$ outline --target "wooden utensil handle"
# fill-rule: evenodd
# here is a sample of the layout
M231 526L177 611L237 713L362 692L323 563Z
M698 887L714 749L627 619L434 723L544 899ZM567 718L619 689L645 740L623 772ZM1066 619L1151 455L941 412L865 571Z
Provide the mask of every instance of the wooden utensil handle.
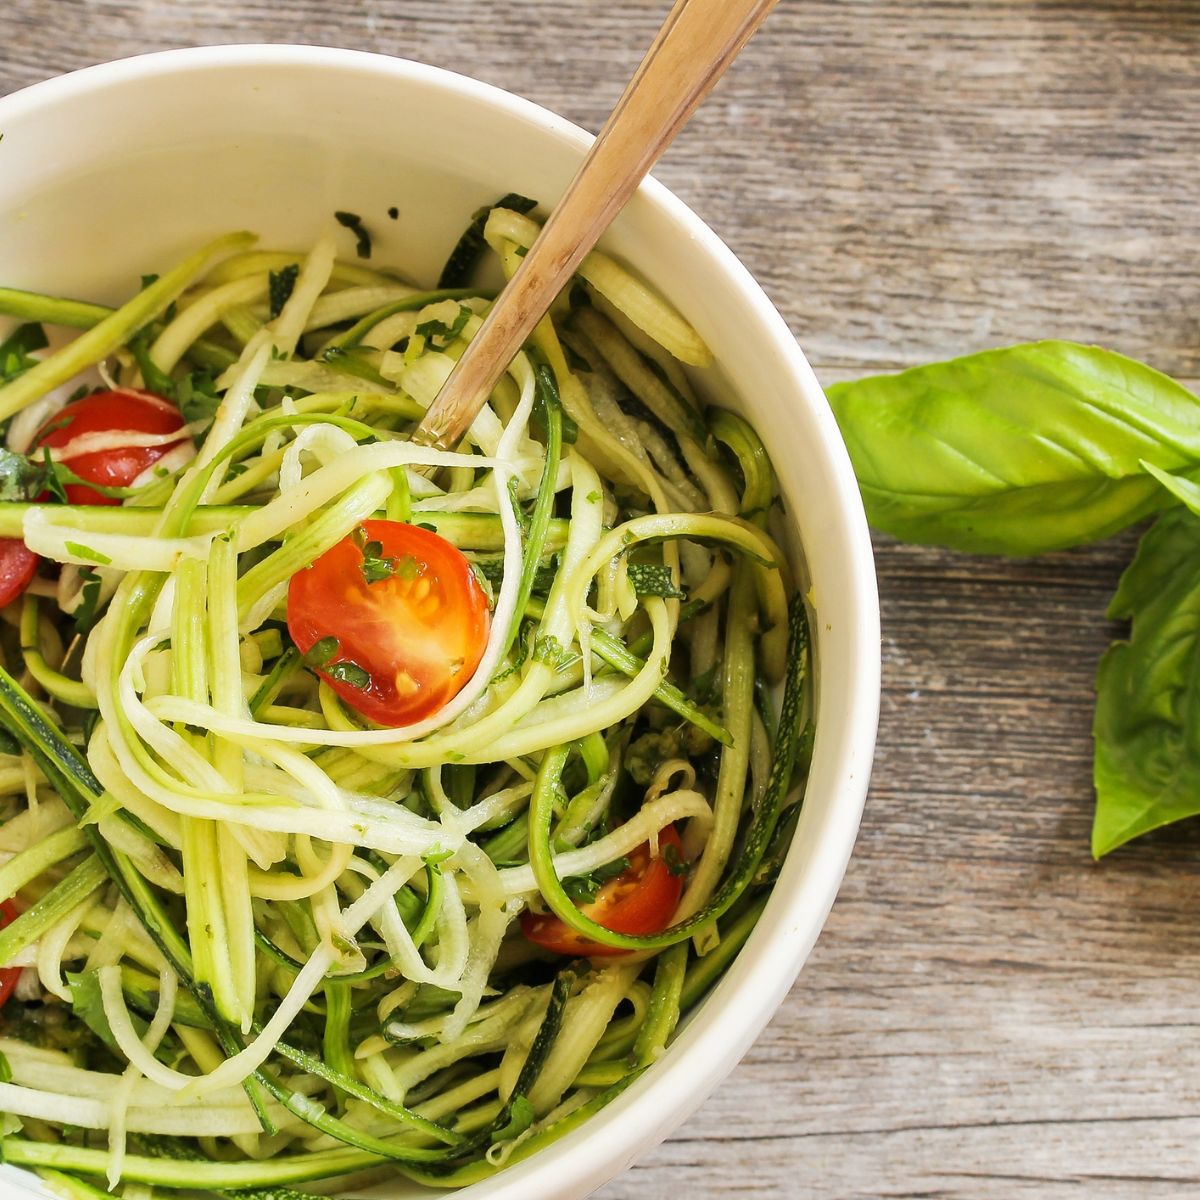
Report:
M549 305L660 156L778 0L678 0L569 187L412 436L415 441L448 449L456 445L479 411L499 375L513 359Z

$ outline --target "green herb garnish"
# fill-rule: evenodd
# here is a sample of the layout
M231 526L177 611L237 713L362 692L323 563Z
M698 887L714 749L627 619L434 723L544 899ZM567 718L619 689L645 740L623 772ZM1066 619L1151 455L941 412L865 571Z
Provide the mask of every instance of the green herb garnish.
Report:
M509 193L490 205L486 205L475 211L468 226L449 255L438 280L438 288L460 287L467 285L486 246L484 231L489 215L494 208L504 208L524 214L533 210L537 205L536 201L515 193Z
M627 567L628 578L638 596L653 596L678 599L684 598L685 594L675 583L671 569L664 564L646 563L629 563Z
M419 323L415 328L414 332L418 335L427 338L439 337L447 344L459 336L469 319L474 315L472 310L466 305L460 304L455 320L449 326L444 322L435 318Z
M576 904L588 904L595 900L604 883L619 876L631 867L628 857L621 857L597 868L589 874L569 877L563 880L563 888Z
M34 498L43 485L43 471L24 456L0 447L0 501L23 501Z
M271 320L278 317L292 294L299 271L299 264L294 263L283 267L278 271L269 271L269 308Z
M363 690L369 686L371 679L369 672L360 665L350 660L344 660L328 664L321 669L330 678L347 684L357 689Z
M110 557L92 548L77 542L68 540L64 543L66 551L74 556L101 565L109 565L113 561Z
M334 215L336 220L355 235L356 241L356 252L359 258L369 259L372 251L372 243L370 235L363 223L361 217L356 214L345 211L336 211Z
M48 342L43 327L36 323L28 323L17 326L0 345L0 382L7 382L35 365L38 360L32 357L33 352L48 347Z
M81 599L73 614L74 630L79 634L85 634L95 622L99 598L101 579L100 575L87 566L80 570L81 587Z

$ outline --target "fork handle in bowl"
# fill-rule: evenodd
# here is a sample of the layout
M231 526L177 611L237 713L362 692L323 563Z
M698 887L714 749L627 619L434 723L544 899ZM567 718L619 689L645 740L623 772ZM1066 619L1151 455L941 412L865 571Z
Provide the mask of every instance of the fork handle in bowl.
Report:
M416 443L452 450L481 409L496 382L584 258L667 147L774 6L777 0L677 0L572 182L412 435Z

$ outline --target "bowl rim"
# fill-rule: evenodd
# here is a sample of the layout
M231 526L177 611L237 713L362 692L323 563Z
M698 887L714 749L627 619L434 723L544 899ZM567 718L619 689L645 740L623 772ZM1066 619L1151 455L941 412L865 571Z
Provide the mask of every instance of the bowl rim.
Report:
M817 429L833 492L827 515L844 544L851 587L839 607L839 618L852 624L849 659L837 663L851 699L835 744L818 734L816 754L836 760L836 796L818 833L821 847L801 876L794 847L753 934L663 1057L674 1061L646 1074L587 1122L541 1152L458 1194L480 1200L520 1200L583 1196L608 1181L690 1116L733 1068L772 1017L807 958L832 906L855 840L866 795L879 712L881 672L879 608L870 536L852 466L824 393L785 321L736 255L684 202L651 176L639 187L639 200L656 208L692 244L762 332ZM167 73L249 68L340 69L404 79L481 103L510 119L536 128L583 156L594 137L541 105L492 85L441 67L367 51L283 43L242 43L155 51L95 65L38 82L0 98L0 129L46 106L54 107L105 88L123 86ZM776 950L771 956L751 952L770 942Z

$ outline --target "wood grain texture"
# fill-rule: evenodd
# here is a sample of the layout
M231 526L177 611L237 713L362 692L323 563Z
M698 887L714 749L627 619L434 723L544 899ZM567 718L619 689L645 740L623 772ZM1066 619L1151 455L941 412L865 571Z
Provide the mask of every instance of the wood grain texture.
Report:
M1131 537L1029 563L977 559L878 541L886 675L878 758L863 830L843 891L810 963L777 1018L730 1080L674 1138L600 1193L603 1200L942 1197L964 1200L1129 1200L1200 1195L1198 829L1155 834L1097 866L1089 860L1091 680L1098 655L1115 632L1103 609L1135 541ZM1181 376L1200 376L1200 77L1200 8L1191 0L787 0L656 171L730 242L775 300L827 380L1012 341L1055 335L1107 343ZM258 40L327 43L401 54L465 71L530 97L596 129L667 7L635 0L320 0L8 0L0 9L0 93L94 61L176 45Z

